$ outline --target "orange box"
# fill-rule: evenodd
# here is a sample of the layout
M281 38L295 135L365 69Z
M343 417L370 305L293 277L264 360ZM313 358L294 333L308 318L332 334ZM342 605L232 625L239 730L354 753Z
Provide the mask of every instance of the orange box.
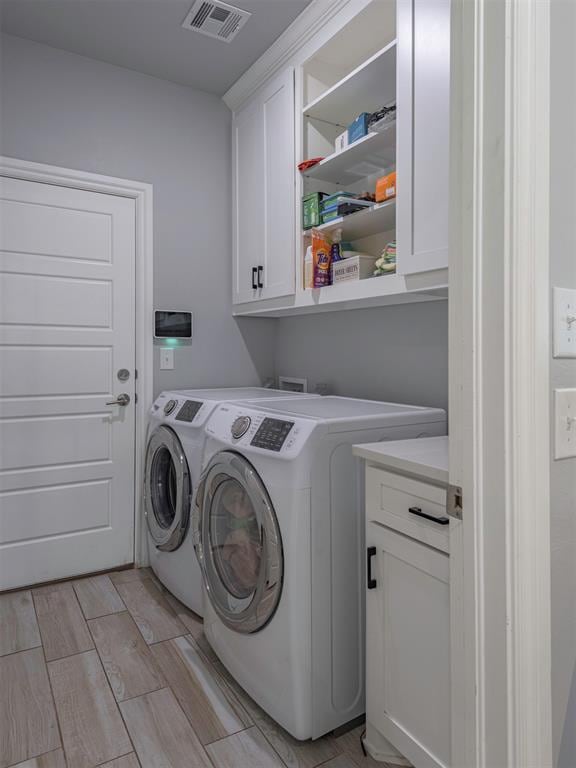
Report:
M376 183L375 196L376 202L382 202L394 198L396 195L396 173L395 171L387 175L379 178Z

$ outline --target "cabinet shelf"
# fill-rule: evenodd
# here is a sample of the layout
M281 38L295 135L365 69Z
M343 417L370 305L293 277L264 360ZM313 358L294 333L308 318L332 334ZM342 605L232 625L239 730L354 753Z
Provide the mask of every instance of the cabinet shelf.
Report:
M391 122L384 131L370 133L342 150L327 157L319 163L303 173L303 177L332 183L344 186L355 183L363 178L385 170L395 163L396 139L396 122Z
M373 111L395 99L396 93L396 40L394 40L317 98L304 107L303 112L305 117L347 127L363 111Z
M346 241L352 241L395 229L396 223L396 201L395 199L377 204L359 212L340 217L314 228L321 232L330 233L337 229L342 229L342 239ZM311 230L306 230L303 235L311 237Z

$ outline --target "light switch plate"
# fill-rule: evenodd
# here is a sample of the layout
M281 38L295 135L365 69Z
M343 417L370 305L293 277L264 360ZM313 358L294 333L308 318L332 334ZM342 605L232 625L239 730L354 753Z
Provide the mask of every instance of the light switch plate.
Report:
M576 357L576 289L554 288L554 358L569 358Z
M572 457L576 457L576 388L572 389L555 389L555 459L560 459Z
M160 350L160 370L174 370L174 351L172 348L168 348L162 347Z

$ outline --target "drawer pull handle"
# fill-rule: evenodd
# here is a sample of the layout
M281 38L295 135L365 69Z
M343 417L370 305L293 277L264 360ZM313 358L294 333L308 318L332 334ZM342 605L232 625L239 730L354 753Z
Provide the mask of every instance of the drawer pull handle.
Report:
M376 580L372 576L371 564L372 562L372 557L376 555L376 546L372 546L367 548L367 589L372 589L376 588L377 584Z
M410 507L409 510L410 513L426 519L436 523L440 525L449 525L449 517L436 517L423 512L421 508L417 507Z
M252 289L256 291L258 287L257 282L257 267L252 267Z

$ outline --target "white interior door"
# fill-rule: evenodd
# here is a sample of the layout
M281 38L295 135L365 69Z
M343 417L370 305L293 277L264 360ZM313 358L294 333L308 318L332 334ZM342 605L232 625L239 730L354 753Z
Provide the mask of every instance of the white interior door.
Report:
M124 197L11 178L1 178L0 189L0 590L128 564L134 560L135 316L135 201ZM128 405L108 405L122 393L129 397ZM119 369L126 369L129 377L124 382L118 378Z

